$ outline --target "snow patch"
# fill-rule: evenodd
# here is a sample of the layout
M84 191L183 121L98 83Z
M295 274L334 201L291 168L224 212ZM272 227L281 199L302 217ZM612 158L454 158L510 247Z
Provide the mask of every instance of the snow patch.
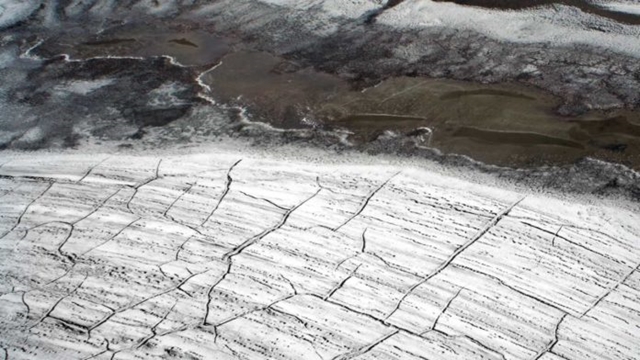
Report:
M613 3L606 3L600 4L600 6L607 9L612 11L625 13L637 15L640 15L640 3L621 3L615 2Z
M4 131L0 130L0 146L5 145L11 142L11 141L19 136L18 132L12 131Z
M34 143L39 141L43 139L44 135L44 131L39 127L34 127L25 132L18 140L19 142L30 143Z
M574 7L557 5L553 7L544 7L527 10L513 11L506 11L464 6L453 3L439 2L428 0L407 0L381 14L377 19L380 23L400 28L443 27L475 31L501 41L524 43L551 43L557 45L588 44L640 57L640 27L622 24L594 15L585 13Z
M111 84L116 80L113 79L99 79L95 80L79 80L56 86L53 90L57 92L67 93L71 93L85 96L99 89L107 86Z
M30 0L26 1L22 0L0 0L0 29L12 26L28 18L41 4L41 0Z
M149 99L148 105L153 107L160 108L164 108L178 106L182 106L187 104L184 100L180 99L176 94L188 90L187 88L176 83L166 83L155 89L149 93Z
M4 69L10 67L16 59L17 55L15 48L7 48L0 50L0 69Z

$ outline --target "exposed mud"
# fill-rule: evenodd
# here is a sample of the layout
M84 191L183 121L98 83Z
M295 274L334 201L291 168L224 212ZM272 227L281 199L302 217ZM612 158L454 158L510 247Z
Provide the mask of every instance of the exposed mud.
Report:
M201 66L214 63L230 51L230 44L222 38L205 31L186 28L160 26L160 24L142 23L144 24L129 24L111 27L97 34L78 33L79 29L69 29L64 33L49 38L34 50L34 56L49 57L61 54L66 54L75 59L86 59L98 57L139 57L168 56L173 58L181 64L191 66Z
M399 77L391 78L363 91L355 90L338 77L316 71L268 54L257 52L237 52L224 58L221 64L201 78L213 89L213 96L221 102L246 107L252 120L266 122L280 128L291 129L317 128L324 129L344 129L352 133L347 139L359 146L386 136L404 136L419 128L428 128L432 131L428 145L449 153L463 154L489 163L519 167L572 163L581 158L587 156L623 163L640 170L640 136L639 132L640 114L628 111L588 112L582 116L569 118L558 115L554 110L561 100L541 91L516 84L502 84L486 85L452 80Z
M624 164L634 169L640 169L640 114L629 110L593 111L574 117L562 117L555 110L562 100L545 92L516 83L484 84L454 80L413 77L392 77L361 91L348 80L265 52L241 50L229 53L216 52L198 55L202 61L214 61L207 66L182 67L165 58L151 60L94 58L99 55L133 56L138 54L130 33L118 30L112 32L127 35L94 42L80 40L74 56L93 60L70 62L58 57L27 73L28 81L8 92L9 100L24 110L24 116L40 119L11 125L3 147L37 148L55 145L74 146L83 133L107 139L138 139L145 136L148 127L164 126L188 116L193 106L206 103L199 96L206 85L210 90L208 96L223 106L246 108L249 120L269 123L276 128L331 132L347 131L346 140L353 146L366 148L369 143L391 137L414 138L415 129L428 129L428 136L417 143L448 153L465 155L490 164L517 167L530 167L571 164L586 156ZM191 57L199 47L180 34L163 34L168 41L160 43L149 43L145 51L161 54L174 39ZM43 44L33 52L41 54L50 53L60 41ZM233 42L209 36L213 47ZM54 125L64 117L63 125ZM35 136L43 140L30 141Z

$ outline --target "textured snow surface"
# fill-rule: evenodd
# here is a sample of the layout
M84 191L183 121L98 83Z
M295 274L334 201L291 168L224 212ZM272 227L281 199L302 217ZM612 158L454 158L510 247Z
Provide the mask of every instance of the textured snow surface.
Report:
M301 10L308 10L317 7L334 16L339 16L351 18L356 18L362 16L365 12L377 9L387 2L383 0L257 0L260 2L278 6L289 7Z
M90 155L2 154L0 173L0 355L10 359L144 359L163 358L224 359L637 359L640 354L640 216L625 210L567 202L538 195L528 195L475 184L418 169L367 165L325 165L219 153L163 157Z
M26 19L34 11L41 5L41 1L37 0L30 0L26 1L18 0L0 0L0 29L13 25Z
M400 29L445 28L464 30L471 30L501 41L521 43L547 43L558 46L564 46L574 44L586 44L640 57L640 26L623 24L610 19L587 13L575 7L561 5L547 6L515 11L496 10L462 5L446 2L435 2L431 0L404 0L398 5L384 11L377 19L379 23ZM294 10L297 16L305 18L304 11L316 10L309 19L310 29L316 29L319 34L328 34L327 28L338 30L336 26L328 26L326 22L335 23L337 18L352 22L385 5L387 1L361 0L305 0L301 1L289 0L253 0L248 3L262 3ZM599 1L598 5L613 11L632 13L640 13L638 2ZM316 21L324 22L326 26L317 26ZM206 6L200 10L206 13ZM211 8L219 8L216 4Z
M522 43L549 43L553 45L588 44L640 57L640 26L619 23L613 20L584 12L576 7L561 5L546 6L515 11L496 10L428 0L404 0L398 5L384 11L378 19L380 23L401 29L412 28L444 28L475 31L498 40ZM77 0L62 2L55 0L0 0L0 29L14 25L38 12L44 26L56 26L67 17L78 17L95 16L101 18L131 14L135 17L144 14L162 18L172 18L179 14L186 18L194 16L205 22L209 15L224 13L232 14L243 13L243 20L250 26L264 25L253 12L262 5L274 10L289 9L288 17L300 19L303 27L319 35L329 35L382 9L389 2L385 0L220 0L213 2L179 1L175 0L136 0L122 3L112 0L95 0L89 1ZM637 1L604 0L594 2L605 9L633 14L640 14L640 9ZM45 5L43 10L38 10L41 4ZM265 14L256 14L261 18Z
M545 7L518 11L507 11L486 9L449 3L436 2L429 0L406 0L399 5L386 11L378 18L379 22L396 27L405 28L438 27L473 30L495 39L510 42L531 43L542 42L557 45L586 44L635 55L640 55L640 26L626 25L583 12L577 8L568 6ZM633 9L634 5L602 3L603 7L615 6Z
M602 6L610 10L620 12L640 15L640 3L637 2L633 3L625 3L613 2L611 3L606 3L602 4Z

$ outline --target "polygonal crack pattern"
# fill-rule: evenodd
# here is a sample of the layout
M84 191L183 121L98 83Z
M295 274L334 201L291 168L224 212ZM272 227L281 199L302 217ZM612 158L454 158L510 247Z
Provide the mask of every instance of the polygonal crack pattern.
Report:
M196 358L201 359L533 359L636 358L640 352L640 277L638 260L640 253L640 216L625 210L586 205L480 186L422 170L388 167L276 163L268 159L219 154L177 157L50 155L8 156L0 172L0 351L3 359L63 358L70 359Z

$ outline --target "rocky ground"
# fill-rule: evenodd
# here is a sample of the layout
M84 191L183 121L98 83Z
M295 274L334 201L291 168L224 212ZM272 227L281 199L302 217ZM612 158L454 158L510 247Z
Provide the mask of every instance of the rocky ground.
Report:
M626 22L594 14L588 9L606 9L607 4L573 7L570 1L546 2L554 7L526 8L517 13L422 0L391 1L375 0L340 1L336 0L311 0L299 1L277 0L157 1L137 1L115 2L104 0L70 1L38 1L9 8L2 13L7 41L21 43L39 35L44 53L61 39L97 36L123 24L144 23L150 26L198 28L233 37L245 46L267 51L353 81L355 86L371 86L383 79L396 75L440 77L489 82L515 81L537 86L558 95L565 101L558 111L565 114L578 114L593 108L637 107L638 103L638 57L640 53L637 27ZM638 16L632 13L609 12L632 18Z

